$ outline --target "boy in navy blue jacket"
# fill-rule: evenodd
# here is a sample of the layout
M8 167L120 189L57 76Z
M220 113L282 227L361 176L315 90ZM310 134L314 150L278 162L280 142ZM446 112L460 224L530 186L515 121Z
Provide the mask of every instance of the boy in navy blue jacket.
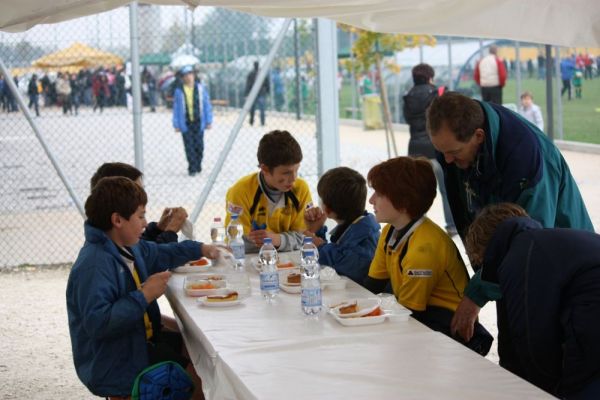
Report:
M365 206L367 194L366 179L355 170L345 167L339 167L328 170L319 180L317 190L321 200L322 208L314 207L305 211L305 222L308 229L304 234L313 237L313 241L319 250L319 262L323 265L331 266L340 274L348 277L361 285L368 274L370 264L374 256L380 234L380 227L372 214L365 211ZM330 242L325 239L326 228L324 224L327 218L333 219L339 224L331 231Z
M191 241L158 245L140 239L147 224L145 217L146 194L142 187L125 177L109 177L101 179L93 189L85 204L87 220L84 225L85 243L73 266L68 280L66 296L69 325L75 369L80 379L93 394L105 397L119 396L126 397L130 395L135 378L145 368L155 363L168 360L179 362L185 368L188 362L181 354L181 338L178 333L161 331L160 314L156 301L165 291L171 273L167 270L199 257L218 258L218 249L214 246ZM198 394L202 396L198 376L193 376Z

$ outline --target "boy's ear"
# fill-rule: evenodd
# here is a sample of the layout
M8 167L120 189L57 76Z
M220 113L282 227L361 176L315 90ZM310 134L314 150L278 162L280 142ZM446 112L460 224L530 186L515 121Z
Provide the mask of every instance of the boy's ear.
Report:
M111 214L111 223L113 227L121 227L122 224L124 220L125 219L116 212L115 212Z
M260 164L259 167L262 173L265 174L270 174L270 170L268 166L264 164Z

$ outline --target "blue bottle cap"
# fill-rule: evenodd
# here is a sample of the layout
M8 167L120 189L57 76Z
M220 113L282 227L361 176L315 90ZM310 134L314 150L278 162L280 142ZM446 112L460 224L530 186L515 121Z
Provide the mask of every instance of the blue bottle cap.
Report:
M268 237L263 239L263 244L272 244L272 239Z

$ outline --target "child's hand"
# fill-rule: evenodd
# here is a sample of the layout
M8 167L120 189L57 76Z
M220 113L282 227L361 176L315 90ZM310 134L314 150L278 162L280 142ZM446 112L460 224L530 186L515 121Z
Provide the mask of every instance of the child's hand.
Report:
M313 233L317 232L324 224L327 218L326 213L319 207L314 207L307 209L304 213L304 217L306 228Z
M166 271L158 273L149 276L147 280L142 284L142 288L141 290L148 304L158 298L163 295L166 289L168 281L171 275L171 271Z
M170 208L171 211L169 221L165 229L166 231L179 232L181 229L188 216L186 210L182 207Z
M259 230L250 231L247 237L252 242L258 247L262 246L264 238L270 237L274 246L278 248L281 244L281 238L279 234L263 229Z
M201 253L203 257L206 257L213 260L218 258L220 253L218 246L214 245L206 244L203 243L201 246Z
M165 208L157 224L158 229L162 230L160 231L165 231L168 224L170 218L171 210L170 208Z

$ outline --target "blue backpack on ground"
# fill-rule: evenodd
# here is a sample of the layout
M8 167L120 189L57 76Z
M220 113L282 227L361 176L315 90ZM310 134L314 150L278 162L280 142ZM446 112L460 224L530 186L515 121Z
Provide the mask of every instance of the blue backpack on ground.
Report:
M192 397L194 390L194 385L189 375L178 363L171 361L165 361L150 366L145 369L137 376L133 386L132 395L132 400L188 400Z

